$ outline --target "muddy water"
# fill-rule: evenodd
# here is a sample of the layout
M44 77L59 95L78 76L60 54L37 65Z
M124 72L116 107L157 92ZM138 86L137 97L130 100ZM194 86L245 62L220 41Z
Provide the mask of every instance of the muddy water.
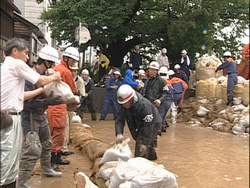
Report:
M249 188L249 138L240 137L232 134L218 132L207 128L199 127L191 127L184 124L170 124L170 126L162 136L158 138L158 146L157 150L158 160L155 161L159 164L163 164L165 168L176 175L179 188ZM73 175L74 171L81 171L90 176L92 163L84 153L84 152L75 150L73 146L69 146L71 150L75 151L75 154L67 157L71 162L71 164L67 166L61 166L63 174L63 178L42 178L39 176L33 176L31 180L32 187L51 188L75 188ZM92 133L106 143L113 144L115 140L114 123L110 114L105 121L91 121L88 113L84 116L85 123L91 126ZM129 144L132 151L134 151L134 142L132 139ZM124 137L130 137L130 133L126 127Z

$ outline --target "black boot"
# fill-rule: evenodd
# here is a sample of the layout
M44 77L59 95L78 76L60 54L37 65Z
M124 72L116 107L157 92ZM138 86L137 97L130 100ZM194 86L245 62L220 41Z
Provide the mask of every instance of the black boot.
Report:
M61 157L61 152L58 152L57 155L56 160L56 164L65 165L71 164L70 163L70 161L68 160L63 160Z
M97 118L97 117L96 113L91 113L91 117L94 122Z
M51 168L55 171L60 172L60 169L57 167L56 162L57 157L57 153L53 153L52 151L51 156Z
M228 100L227 105L228 106L233 106L233 96L227 96L227 102Z

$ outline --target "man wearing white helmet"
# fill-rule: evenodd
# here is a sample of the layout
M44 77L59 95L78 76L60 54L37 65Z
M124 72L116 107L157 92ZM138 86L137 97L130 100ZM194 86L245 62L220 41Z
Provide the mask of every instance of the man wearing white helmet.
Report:
M215 72L219 71L217 70L226 69L226 73L228 74L227 85L227 104L228 106L232 106L233 104L233 92L234 88L237 83L237 66L235 62L231 57L231 53L228 51L223 54L224 61L215 71Z
M138 72L138 80L144 83L146 82L146 75L144 70L142 69L141 68Z
M181 53L181 59L179 61L180 69L186 73L188 79L189 81L190 74L190 70L193 71L194 69L193 63L191 58L187 55L187 51L186 50L182 50Z
M52 156L51 161L56 161L56 164L66 165L70 163L70 161L61 159L61 151L63 146L65 134L65 130L66 126L69 126L69 122L67 119L68 114L67 109L67 105L65 104L61 104L59 105L49 106L47 110L47 115L50 127L51 137L52 135L53 146L51 152ZM60 63L60 64L52 68L56 71L60 72L62 79L62 81L69 85L73 93L73 94L77 94L77 89L74 81L69 67L74 65L78 60L79 62L79 53L77 48L73 47L67 47L63 54L63 58ZM53 162L52 165L53 167L57 167L56 166Z
M169 62L167 54L166 56L167 50L168 49L164 48L161 50L161 54L159 56L158 54L157 61L158 62L160 67L165 66L169 69Z
M95 108L94 107L93 95L94 89L94 82L91 78L87 69L83 69L81 74L84 82L85 88L85 94L81 99L81 106L77 109L78 114L81 118L83 121L83 113L85 110L87 104L88 109L91 114L91 118L94 122L95 121L97 117Z
M1 147L0 168L0 186L4 188L9 187L16 187L16 182L18 174L19 167L22 142L21 112L23 109L23 105L24 101L32 98L40 94L45 90L41 87L32 91L24 92L25 80L27 80L33 84L35 84L38 86L42 86L61 79L60 74L56 73L50 76L45 76L40 74L33 70L26 64L29 58L29 44L26 40L19 38L13 38L8 41L4 50L6 57L3 65L1 65L1 116L7 117L10 121L3 123L1 119L1 125L0 136L1 142L0 149Z
M50 105L55 105L63 103L61 96L47 96L46 98L42 95L38 95L37 97L27 100L24 104L24 108L22 112L22 125L24 136L24 140L22 150L22 154L21 161L19 169L18 186L20 188L25 188L29 187L29 180L32 172L35 166L37 160L40 158L41 167L41 171L42 175L52 177L57 177L61 176L61 172L57 172L52 169L51 164L51 154L52 142L48 123L47 122L47 118L45 112L49 104ZM37 63L33 68L37 73L41 74L41 75L45 73L48 68L53 68L58 60L59 56L57 50L49 46L45 46L39 51ZM30 82L26 80L25 83L25 91L34 91L37 87ZM35 138L38 141L36 142L31 141ZM34 132L31 134L31 127ZM33 135L33 137L30 136Z
M141 89L140 93L157 107L160 113L162 110L162 104L166 99L168 95L168 86L167 88L166 83L158 74L159 66L158 62L154 61L148 65L148 67L149 77L145 83L144 87ZM161 130L159 130L159 135L161 135Z
M161 125L161 117L158 111L154 105L140 94L133 89L130 85L125 84L121 85L117 92L117 100L120 105L117 113L117 117L115 122L116 142L119 143L123 141L123 137L125 122L126 121L133 139L136 141L135 150L135 157L143 157L150 160L156 160L157 158L155 147L155 140L157 136L157 132Z

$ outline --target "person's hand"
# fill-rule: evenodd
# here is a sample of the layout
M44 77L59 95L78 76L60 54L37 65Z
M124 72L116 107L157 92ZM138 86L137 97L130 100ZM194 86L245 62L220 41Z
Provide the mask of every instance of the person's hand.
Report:
M88 93L84 93L86 94L82 97L87 98L88 97Z
M157 108L161 105L161 101L158 99L157 99L153 102L155 107Z
M140 156L144 156L146 154L147 150L148 146L147 148L147 145L143 145L143 143L140 147Z
M60 75L60 72L55 72L52 76L54 77L54 81L57 81L62 79Z
M122 134L117 134L116 139L116 143L123 143L121 142L125 139L124 138Z

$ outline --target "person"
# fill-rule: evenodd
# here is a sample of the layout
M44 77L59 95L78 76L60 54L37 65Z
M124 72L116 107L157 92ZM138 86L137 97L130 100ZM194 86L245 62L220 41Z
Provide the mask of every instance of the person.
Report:
M117 100L120 105L119 106L117 114L117 118L115 122L115 126L116 140L118 143L123 141L123 137L125 122L126 121L133 139L136 141L135 146L135 150L134 157L143 157L150 160L157 160L157 155L155 149L155 139L157 136L157 132L161 125L162 120L160 115L158 111L154 105L147 99L143 97L140 93L136 92L132 87L126 84L120 86L117 92Z
M74 79L76 87L78 92L77 92L80 97L81 95L81 97L85 95L85 87L83 79L78 75L78 72L79 68L78 63L75 63L73 66L69 67L71 71L73 79Z
M97 117L95 107L94 109L93 95L94 87L94 83L90 76L89 75L89 71L87 69L83 69L81 74L84 82L85 88L85 94L81 99L81 106L78 108L77 113L81 118L82 120L83 118L83 112L85 111L86 105L87 105L89 112L90 110L91 115L91 119L94 121L95 121Z
M65 134L66 129L68 129L70 120L66 118L68 117L67 106L66 104L58 104L60 105L48 106L47 113L47 114L53 145L51 152L51 164L53 169L57 170L57 164L63 165L67 165L71 162L68 160L63 160L61 156L62 155L61 151L63 146ZM62 81L69 85L70 88L73 94L76 94L77 92L76 86L74 81L69 67L74 65L78 60L79 62L79 53L77 48L73 47L67 47L64 52L63 54L63 58L60 63L53 68L56 71L60 72L62 77Z
M137 45L136 45L133 52L130 53L129 66L132 70L139 70L141 65L142 65L142 58L140 52L139 53L140 47Z
M157 60L156 60L159 64L160 67L165 66L169 69L169 62L167 54L166 56L167 50L168 49L164 48L161 50L161 54L157 56Z
M173 70L169 70L168 73L169 78L172 86L173 88L173 101L171 107L171 117L172 123L176 123L177 113L178 113L177 109L178 105L180 102L182 98L184 87L183 82L186 83L183 80L177 77L174 77L174 73L175 74Z
M142 69L141 68L138 72L138 80L144 83L146 82L146 78L145 71Z
M168 68L164 66L162 66L159 70L159 72L158 72L161 77L165 81L167 86L169 90L169 94L164 102L163 101L161 115L162 119L162 123L161 132L166 132L166 130L169 126L169 124L168 124L166 119L166 115L171 106L173 99L173 88L170 80L169 79L168 72Z
M194 68L192 60L187 54L187 51L186 50L182 50L181 53L181 57L179 62L180 62L179 64L181 68L180 69L186 73L188 79L189 81L190 73L190 69L193 73Z
M97 53L98 58L99 56L99 60L98 62L99 66L98 70L99 68L99 81L102 79L105 74L105 73L108 68L108 64L109 66L110 61L107 57L107 56L102 53L102 51L98 50Z
M4 111L11 116L11 122L10 120L7 126L1 124L0 136L1 142L0 149L1 154L0 161L0 181L1 179L0 186L3 188L15 188L18 175L22 142L21 112L23 109L23 104L24 100L30 99L40 94L44 91L42 87L30 92L24 92L25 79L34 84L38 86L42 86L61 79L60 74L55 72L53 75L49 76L40 75L29 67L26 63L29 58L29 44L26 40L19 38L13 38L8 41L4 50L6 57L4 63L1 67L1 112Z
M47 118L45 114L46 109L49 105L53 105L62 104L63 102L60 96L47 96L46 99L43 95L39 95L35 97L24 102L24 108L22 112L22 124L24 139L22 149L22 153L20 165L19 169L18 182L18 188L29 188L29 180L32 172L36 164L36 161L40 158L41 169L41 173L43 176L54 177L60 177L63 173L54 171L51 167L51 154L52 142L49 127L47 122ZM57 62L59 57L57 50L49 46L45 46L39 51L38 56L37 64L33 68L36 72L43 76L46 70L55 66L55 62ZM30 91L35 90L37 86L26 80L25 83L25 91ZM37 142L33 142L32 138L37 140Z
M158 62L154 61L152 61L148 66L149 77L145 83L144 87L141 89L140 93L141 93L143 97L147 98L150 102L154 104L157 109L158 109L160 114L164 114L162 113L163 107L162 109L162 104L166 99L168 95L168 86L167 88L166 83L158 74L159 66ZM161 129L158 130L158 135L161 135Z
M124 77L122 85L123 84L127 84L129 85L134 89L138 91L143 87L142 83L141 85L139 81L135 81L133 75L133 71L131 69L127 69L125 73L125 77Z
M173 77L177 77L181 79L182 84L184 87L184 89L182 93L182 98L178 105L177 112L178 113L182 111L182 107L184 99L185 93L187 91L188 87L188 79L186 73L180 69L180 65L178 64L177 63L174 67L175 73L173 76Z
M237 79L237 66L235 62L231 57L231 52L227 51L223 54L224 61L221 65L216 68L215 72L222 69L226 69L226 73L228 74L227 85L227 104L228 106L232 106L233 104L233 91L238 80Z
M113 77L112 75L107 81L105 85L106 91L104 97L103 105L103 109L102 109L100 117L100 121L105 120L109 110L109 107L112 106L114 118L114 120L116 119L116 115L118 107L116 96L117 96L117 90L120 86L121 85L123 80L122 79L120 71L117 67L116 69L113 73Z

